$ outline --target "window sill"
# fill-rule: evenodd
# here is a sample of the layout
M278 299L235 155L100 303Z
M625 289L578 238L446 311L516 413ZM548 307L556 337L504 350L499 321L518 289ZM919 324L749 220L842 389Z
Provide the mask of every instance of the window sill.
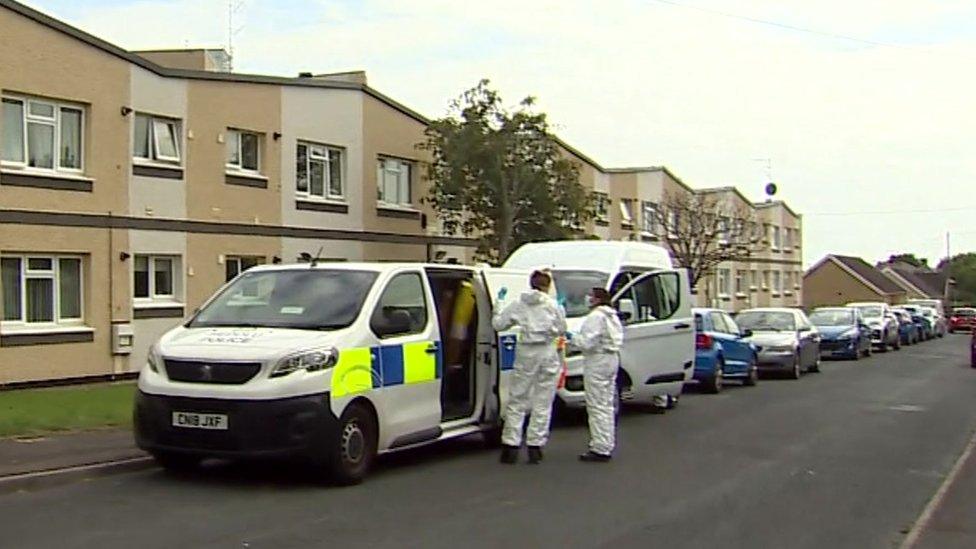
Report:
M771 297L777 298L780 297L780 293L776 292L772 292L771 295Z
M52 190L92 192L94 180L80 174L64 173L60 172L36 170L28 168L21 169L5 167L0 168L0 185L38 188Z
M782 293L784 294L782 295L787 296L792 296L793 294L793 292L791 291L786 291Z
M747 294L743 292L737 292L735 295L736 298L741 299L745 299L747 296Z
M162 162L158 162L141 159L133 159L132 170L132 174L136 176L149 177L164 179L182 180L184 177L184 169L182 165Z
M750 288L750 292L757 292L758 290L758 288L754 286L753 286L751 287Z
M422 213L418 210L410 206L398 205L381 202L378 202L376 206L376 212L379 217L397 218L404 219L418 219Z
M177 302L164 302L159 302L143 303L135 302L133 305L133 319L139 319L172 318L183 318L185 315L185 305Z
M723 301L729 301L731 300L731 296L727 294L719 294L719 299Z
M632 230L634 228L634 224L631 222L621 222L621 228L628 229Z
M349 204L343 201L322 199L317 199L305 197L296 197L295 206L297 210L347 214L349 210Z
M264 189L268 188L268 178L258 173L248 172L233 170L225 170L225 183L229 185L233 185Z
M598 218L594 218L594 223L599 226L603 226L604 227L609 226L609 221L608 219Z
M74 343L85 343L94 341L94 329L86 326L57 326L35 327L19 327L0 327L0 347L8 347Z

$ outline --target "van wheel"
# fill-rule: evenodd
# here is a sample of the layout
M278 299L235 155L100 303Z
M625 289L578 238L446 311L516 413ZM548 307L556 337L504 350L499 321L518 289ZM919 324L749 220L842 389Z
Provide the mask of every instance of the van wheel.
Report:
M332 445L329 458L329 471L333 480L342 485L358 484L365 478L375 458L377 450L377 428L374 416L366 407L358 403L353 403L346 410L340 419L337 438Z
M195 455L161 451L152 452L152 456L156 462L165 470L173 472L187 472L196 469L202 461L200 457Z
M758 369L755 362L755 358L751 363L750 363L746 378L744 378L743 383L744 386L756 386L758 382L759 377L758 373Z

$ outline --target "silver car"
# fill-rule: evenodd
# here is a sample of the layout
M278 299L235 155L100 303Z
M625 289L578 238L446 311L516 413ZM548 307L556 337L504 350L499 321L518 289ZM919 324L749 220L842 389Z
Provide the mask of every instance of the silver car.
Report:
M756 308L742 311L734 318L742 330L751 330L753 334L750 339L758 348L757 364L760 371L786 373L791 379L798 379L803 372L818 372L820 364L820 334L801 310L789 308Z
M871 343L881 351L886 351L890 348L898 351L901 347L898 319L893 314L889 305L883 302L858 302L856 303L849 303L845 306L859 309L866 323L871 329Z

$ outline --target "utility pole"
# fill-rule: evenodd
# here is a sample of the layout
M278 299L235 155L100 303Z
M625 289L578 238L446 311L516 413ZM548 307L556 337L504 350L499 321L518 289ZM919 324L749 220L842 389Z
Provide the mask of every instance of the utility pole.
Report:
M952 259L950 245L950 234L948 230L946 233L946 254L945 275L944 294L943 298L945 303L951 307L950 297L951 265Z
M227 42L228 54L230 58L228 70L233 73L234 51L234 47L233 43L235 35L239 33L243 29L243 25L236 28L234 26L234 15L244 6L244 0L227 0L228 17Z

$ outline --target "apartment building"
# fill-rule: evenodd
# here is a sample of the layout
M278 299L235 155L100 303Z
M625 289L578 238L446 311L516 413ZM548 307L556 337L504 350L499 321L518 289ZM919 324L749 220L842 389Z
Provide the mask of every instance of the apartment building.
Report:
M434 214L421 200L427 189L424 168L430 157L415 146L423 140L428 119L369 86L364 73L306 74L293 78L228 73L229 59L222 50L164 50L129 52L11 0L0 1L0 386L41 380L110 377L138 372L153 341L188 315L225 282L255 264L298 261L313 255L332 261L447 260L471 262L477 243L473 238L442 234ZM581 183L596 194L602 213L581 232L604 239L664 242L653 215L671 194L697 192L664 167L608 169L561 141L565 154L579 164ZM799 217L781 203L751 205L781 240L776 253L751 259L747 268L729 264L730 272L766 270L799 263ZM716 290L698 293L698 302L736 310L740 305L786 303L786 291L756 284L755 299L739 300L737 291L723 299L717 272L707 280Z

